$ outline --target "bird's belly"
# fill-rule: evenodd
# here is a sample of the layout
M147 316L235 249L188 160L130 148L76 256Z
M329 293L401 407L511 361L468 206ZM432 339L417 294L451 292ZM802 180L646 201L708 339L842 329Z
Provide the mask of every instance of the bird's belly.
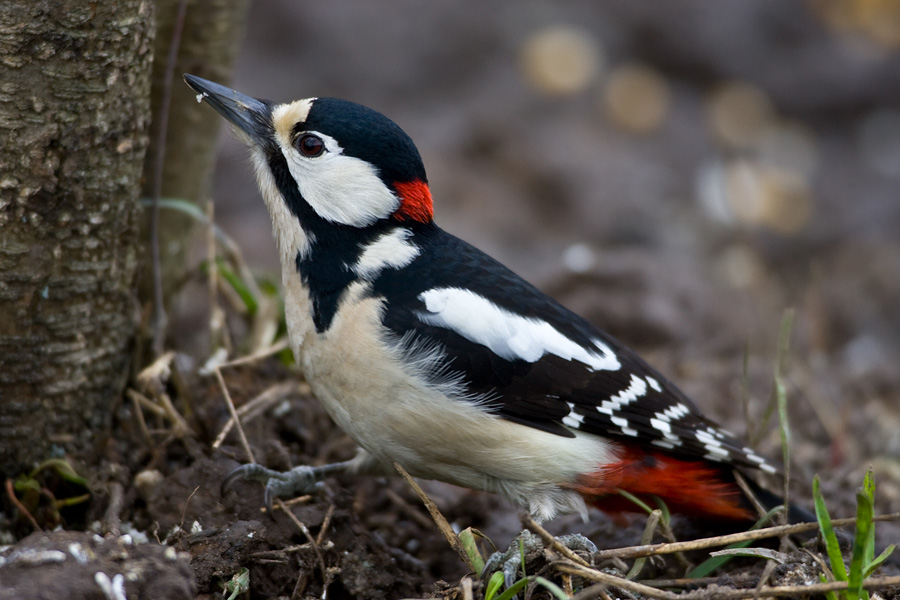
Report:
M307 335L300 352L300 362L313 391L339 426L372 455L387 463L398 462L413 475L511 495L504 488L511 486L557 486L572 483L579 474L596 470L597 466L611 461L614 454L608 442L598 437L580 433L573 438L563 437L511 422L492 414L473 400L446 395L446 390L436 387L401 358L399 348L391 345L381 323L382 304L378 299L357 294L355 300L344 302L327 333Z

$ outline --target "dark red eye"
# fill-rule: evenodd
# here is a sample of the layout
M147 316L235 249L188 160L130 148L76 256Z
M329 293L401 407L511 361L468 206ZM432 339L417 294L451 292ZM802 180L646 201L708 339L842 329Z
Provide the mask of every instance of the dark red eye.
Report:
M324 153L325 145L321 138L312 134L304 134L299 137L295 145L301 154L308 157L317 157Z

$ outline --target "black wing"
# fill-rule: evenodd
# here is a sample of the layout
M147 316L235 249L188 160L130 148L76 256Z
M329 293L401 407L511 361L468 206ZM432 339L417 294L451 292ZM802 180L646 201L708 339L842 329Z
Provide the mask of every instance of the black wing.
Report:
M703 458L774 471L772 466L702 415L690 399L631 350L554 301L480 250L435 227L415 236L422 249L421 256L399 271L385 269L373 284L373 294L387 298L383 324L399 337L443 348L447 361L440 373L461 373L469 394L483 398L486 405L503 418L559 435L574 436L573 429L608 437L657 446L664 451L687 457ZM507 313L546 323L559 334L596 354L613 353L619 368L599 370L581 360L546 353L535 360L500 356L487 345L471 340L453 327L430 322L422 294L431 290L450 288L464 289L487 300Z

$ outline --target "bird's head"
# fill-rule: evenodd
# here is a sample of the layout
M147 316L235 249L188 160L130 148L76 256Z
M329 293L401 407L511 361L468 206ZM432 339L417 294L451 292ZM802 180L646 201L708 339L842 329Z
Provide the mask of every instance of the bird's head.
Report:
M250 148L260 187L274 220L280 215L298 220L310 242L348 230L371 230L374 235L401 224L432 223L432 201L422 160L414 144L407 134L391 120L374 110L352 102L330 98L310 98L282 104L254 98L213 82L191 75L185 75L185 82L198 93L197 101L206 101L233 125L238 135ZM277 236L280 223L275 223Z

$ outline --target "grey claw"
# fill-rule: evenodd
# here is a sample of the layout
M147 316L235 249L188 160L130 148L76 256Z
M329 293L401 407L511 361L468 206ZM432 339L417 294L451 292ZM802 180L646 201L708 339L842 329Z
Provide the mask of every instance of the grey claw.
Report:
M264 483L282 473L268 469L257 463L249 463L240 466L231 471L224 479L220 487L220 495L224 495L231 488L235 481L243 479L244 480L256 481Z
M574 551L582 551L592 555L599 551L596 545L590 540L583 535L575 533L577 534L567 534L556 538L565 546Z
M237 468L227 475L220 488L223 496L237 479L256 481L265 484L264 503L271 515L272 506L276 498L294 495L310 494L321 488L317 470L307 466L299 466L287 472L274 471L256 463L248 463Z
M496 551L487 559L482 575L483 580L499 570L503 573L505 588L509 588L517 581L522 561L522 552L526 555L535 550L543 547L541 540L529 531L525 530L515 538L505 552ZM520 539L522 544L520 549Z
M511 587L519 579L519 572L522 561L522 552L526 556L530 553L543 548L543 543L541 539L526 529L520 535L515 538L505 552L495 552L487 559L482 575L482 580L486 581L495 571L501 571L504 577L505 589ZM583 535L579 534L569 534L556 538L565 546L575 551L582 551L592 554L598 551L596 545ZM520 551L520 539L522 544Z
M503 571L505 588L507 589L514 585L518 578L519 571L521 564L521 560L520 556L512 556L505 561L502 570Z

